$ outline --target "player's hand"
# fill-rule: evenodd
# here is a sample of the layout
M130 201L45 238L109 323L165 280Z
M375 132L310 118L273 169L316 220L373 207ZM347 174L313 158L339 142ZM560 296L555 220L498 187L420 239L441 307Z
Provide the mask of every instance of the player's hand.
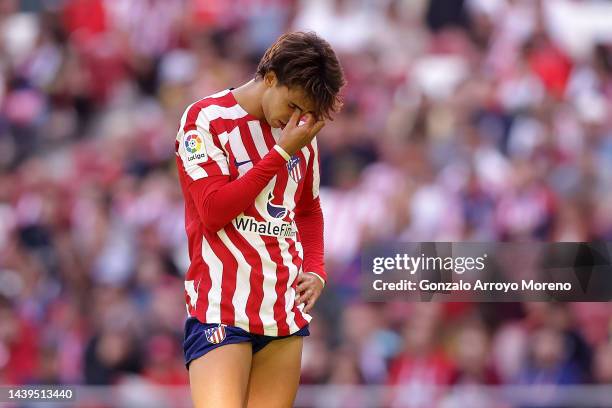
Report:
M289 121L283 130L281 137L278 143L280 147L284 149L288 154L292 156L302 148L310 143L317 133L322 129L325 124L325 120L317 120L313 114L308 113L304 116L305 122L299 126L299 121L302 114L300 109L296 107Z
M305 304L303 311L307 313L310 311L319 297L323 289L323 284L319 278L312 273L304 272L306 273L300 273L297 278L297 289L296 287L297 296L295 301L296 305Z

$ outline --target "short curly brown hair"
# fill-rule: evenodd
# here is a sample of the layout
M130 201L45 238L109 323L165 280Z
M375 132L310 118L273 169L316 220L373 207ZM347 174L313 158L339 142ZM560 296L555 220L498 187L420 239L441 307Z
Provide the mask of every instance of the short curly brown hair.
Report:
M260 61L257 69L256 78L262 78L270 71L274 72L280 85L286 86L291 88L296 87L302 88L315 105L315 116L331 119L331 114L340 110L342 104L339 94L340 90L346 83L343 70L334 51L328 42L313 32L292 32L283 35L267 50Z

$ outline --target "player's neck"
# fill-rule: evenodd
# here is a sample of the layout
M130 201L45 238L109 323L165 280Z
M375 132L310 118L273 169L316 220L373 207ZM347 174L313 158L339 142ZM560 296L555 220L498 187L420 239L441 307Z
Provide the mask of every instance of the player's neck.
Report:
M262 81L252 80L231 91L240 106L249 114L261 120L265 119L261 103L263 93L265 89Z

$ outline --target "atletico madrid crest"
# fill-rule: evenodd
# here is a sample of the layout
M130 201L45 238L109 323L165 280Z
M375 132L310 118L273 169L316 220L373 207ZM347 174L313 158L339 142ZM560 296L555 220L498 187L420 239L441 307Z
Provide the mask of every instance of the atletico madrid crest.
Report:
M288 162L287 161L287 166L288 172L292 179L298 184L302 177L302 175L300 167L300 158L297 156L292 156Z
M225 325L224 324L220 324L216 327L210 328L205 330L206 339L212 344L216 344L220 343L225 339L226 335Z

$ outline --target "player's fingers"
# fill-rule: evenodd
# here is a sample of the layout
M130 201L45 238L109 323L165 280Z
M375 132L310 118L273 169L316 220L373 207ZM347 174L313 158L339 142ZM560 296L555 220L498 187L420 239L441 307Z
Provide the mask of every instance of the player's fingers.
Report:
M297 294L295 301L295 303L299 305L300 304L303 302L306 297L306 291L304 290L300 291L298 291Z
M296 304L300 304L306 302L312 297L313 293L312 289L307 289L298 296L298 298L296 298Z
M305 313L308 313L313 307L317 299L319 297L313 294L308 300L303 310L304 310Z
M300 109L296 107L293 112L287 124L287 126L294 127L296 127L300 118L301 114L301 110Z
M313 137L322 129L325 125L326 124L324 120L320 120L318 121L312 125L312 127L309 132L310 136Z
M304 124L301 126L303 126L307 129L310 129L316 122L314 115L312 113L308 113L303 116Z
M298 293L301 293L307 289L308 289L309 285L309 282L307 281L303 281L297 285L296 289Z
M302 116L300 124L300 129L304 130L308 134L316 122L316 120L313 114L311 113L307 113Z

